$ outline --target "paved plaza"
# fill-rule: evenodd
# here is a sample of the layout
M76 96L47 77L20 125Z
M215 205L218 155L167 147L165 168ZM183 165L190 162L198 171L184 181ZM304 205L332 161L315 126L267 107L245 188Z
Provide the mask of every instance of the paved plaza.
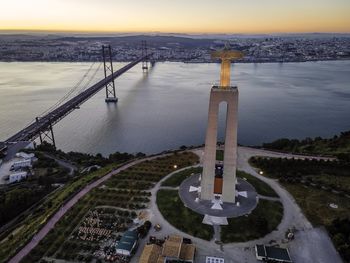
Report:
M222 202L218 199L213 201L204 200L200 200L198 193L198 191L200 188L199 174L195 174L184 180L180 186L179 191L179 195L185 206L200 214L213 216L216 217L228 217L226 218L238 217L250 213L256 206L258 201L257 194L254 187L246 181L240 178L237 179L236 190L236 203L230 203Z

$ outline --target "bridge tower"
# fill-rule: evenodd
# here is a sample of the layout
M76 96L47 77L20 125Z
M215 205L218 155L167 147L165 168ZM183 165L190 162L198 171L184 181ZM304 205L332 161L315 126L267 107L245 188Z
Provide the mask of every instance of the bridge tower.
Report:
M105 78L114 73L113 69L112 56L111 47L110 45L106 46L103 45L102 48L103 59L104 67L104 72ZM118 100L117 96L116 98L115 86L114 77L109 83L108 81L105 85L106 93L106 98L105 100L107 103L112 102L116 103Z
M47 130L40 130L39 133L40 144L42 144L45 140L53 145L56 150L56 148L55 139L51 119L49 119L49 125ZM39 124L42 120L38 117L36 117L36 123Z
M147 42L143 40L141 43L142 45L142 57L147 56L148 54L147 46ZM146 58L142 60L142 68L143 72L147 72L148 70L148 57L146 57Z

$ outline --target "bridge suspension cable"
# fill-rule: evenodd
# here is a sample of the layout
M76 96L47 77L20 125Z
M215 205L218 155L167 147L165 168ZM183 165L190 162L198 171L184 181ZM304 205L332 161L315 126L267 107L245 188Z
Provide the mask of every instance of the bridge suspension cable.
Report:
M84 85L78 92L78 94L80 94L86 90L88 87L89 89L89 86L96 76L96 75L100 69L103 63L101 62L95 70L88 80Z
M43 116L51 111L55 109L61 105L68 100L71 95L77 90L87 77L90 73L92 69L96 62L93 62L85 73L73 87L60 99L53 105L49 108L40 114L40 116ZM87 85L86 83L83 88L86 89ZM92 74L96 75L97 72L96 70L95 73ZM82 89L82 88L79 91L80 93ZM90 80L92 78L89 78L89 82Z
M96 62L93 62L88 69L84 74L69 91L60 99L53 105L44 111L40 114L38 115L41 117L60 106L61 105L66 101L67 101L70 96L71 95L72 95L74 91L78 89L81 84L86 79ZM78 91L78 95L79 94L85 90L91 82L96 75L102 64L102 62L101 62L96 69L85 85ZM36 117L29 122L28 121L27 126L35 122L36 122Z

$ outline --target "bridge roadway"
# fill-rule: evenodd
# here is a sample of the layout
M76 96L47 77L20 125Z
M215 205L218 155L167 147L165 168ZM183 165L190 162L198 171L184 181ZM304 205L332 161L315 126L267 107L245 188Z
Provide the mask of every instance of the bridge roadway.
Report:
M5 143L10 143L22 141L31 141L37 138L41 132L47 131L50 127L50 125L54 125L84 102L87 100L103 88L104 88L106 84L118 77L133 67L140 62L147 58L153 54L148 54L130 63L116 71L112 74L98 82L78 95L68 101L57 108L51 111L44 116L38 119L38 122L34 122L18 132L14 135L6 140Z

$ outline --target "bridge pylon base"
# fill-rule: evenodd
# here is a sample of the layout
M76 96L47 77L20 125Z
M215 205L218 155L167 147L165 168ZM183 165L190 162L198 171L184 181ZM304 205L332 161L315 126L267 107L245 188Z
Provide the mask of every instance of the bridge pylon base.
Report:
M106 98L105 101L107 103L111 103L109 102L114 103L118 102L118 98L114 97L108 97L110 98Z

